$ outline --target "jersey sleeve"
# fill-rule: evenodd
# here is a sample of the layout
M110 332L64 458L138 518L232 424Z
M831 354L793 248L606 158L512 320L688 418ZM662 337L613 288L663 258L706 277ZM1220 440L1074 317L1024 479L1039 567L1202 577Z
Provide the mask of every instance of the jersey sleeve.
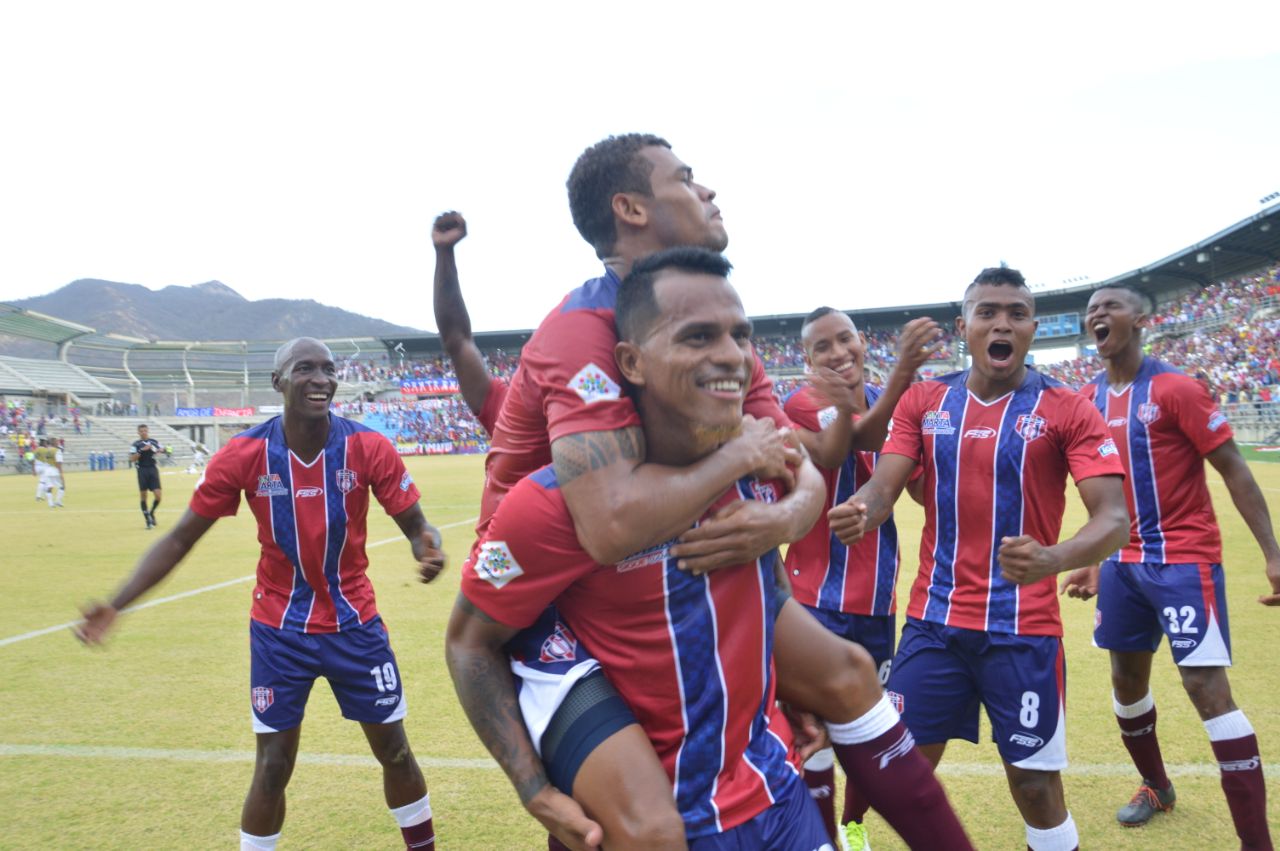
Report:
M880 453L903 455L920 463L923 448L921 424L925 394L928 385L927 381L912 385L899 400L892 415L886 440Z
M500 623L513 628L523 628L534 623L542 611L580 576L595 567L578 543L571 519L557 492L545 490L526 478L510 492L502 502L484 539L463 568L460 592L476 607Z
M813 398L802 388L791 395L783 405L783 411L793 424L811 432L818 432L823 431L820 416L821 409L814 402Z
M1201 456L1206 455L1233 438L1233 431L1226 417L1201 383L1187 376L1175 375L1169 383L1172 408L1180 430L1192 443Z
M614 348L618 340L611 313L591 310L568 310L549 316L539 330L539 344L529 354L522 353L522 363L531 369L530 376L537 383L542 398L549 440L553 442L561 437L588 431L607 431L640 425L639 417L632 401L623 391L623 379L614 360Z
M371 431L361 434L369 460L368 466L370 477L369 483L375 497L389 515L398 515L420 500L421 495L395 448L385 436Z
M239 509L247 442L243 440L233 440L212 456L198 479L189 504L190 510L208 519L215 519L235 515Z
M1086 478L1104 475L1124 476L1124 470L1118 449L1100 412L1084 396L1067 391L1060 397L1063 408L1061 431L1062 448L1072 477L1077 483Z
M494 432L494 427L499 413L510 389L510 385L506 379L499 378L491 380L484 404L476 416L480 424L491 437Z
M780 429L790 427L791 423L774 393L774 385L766 373L761 358L753 351L753 366L750 386L744 404L744 412L758 419L771 418Z

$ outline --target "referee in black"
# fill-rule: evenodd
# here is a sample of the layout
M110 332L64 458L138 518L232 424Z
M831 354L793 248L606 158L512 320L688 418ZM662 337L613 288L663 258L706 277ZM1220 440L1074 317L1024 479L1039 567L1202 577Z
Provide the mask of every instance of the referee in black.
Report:
M139 439L132 444L132 451L129 457L136 467L139 490L140 506L146 522L146 528L151 529L156 526L155 511L161 501L161 487L156 458L162 448L159 442L149 437L148 426L140 423L137 428ZM147 507L147 491L153 494L153 501L149 511Z

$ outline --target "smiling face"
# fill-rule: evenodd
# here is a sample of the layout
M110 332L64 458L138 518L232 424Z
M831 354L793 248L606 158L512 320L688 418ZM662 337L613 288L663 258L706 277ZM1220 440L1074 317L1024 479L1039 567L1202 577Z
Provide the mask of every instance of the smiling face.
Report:
M707 454L741 427L743 404L750 381L753 356L750 342L751 325L737 295L725 278L673 269L661 272L653 285L658 316L644 335L636 341L618 344L618 364L635 389L646 433L654 449L672 460L679 455L685 460Z
M846 379L851 387L862 381L866 350L865 341L850 318L843 312L835 311L819 317L803 327L801 337L806 364L813 368L822 367L832 369Z
M668 147L648 146L638 153L653 166L650 175L651 197L636 196L636 202L648 211L647 224L656 242L663 247L696 246L719 252L727 246L728 238L719 209L713 202L716 195L714 191L694 181L692 169L684 163Z
M1108 360L1135 346L1140 352L1141 342L1141 329L1146 327L1148 318L1140 298L1135 292L1122 288L1103 288L1094 292L1089 301L1086 313L1086 326L1094 338L1099 357Z
M327 418L330 404L337 388L336 369L331 352L328 347L318 340L310 338L299 338L289 344L278 353L276 367L272 374L272 382L274 389L283 394L286 414L296 417L313 418Z
M1021 383L1026 360L1038 323L1034 316L1034 304L1029 291L1012 285L980 284L970 289L966 296L963 316L957 319L957 332L965 338L972 361L972 370L988 382L1011 389Z

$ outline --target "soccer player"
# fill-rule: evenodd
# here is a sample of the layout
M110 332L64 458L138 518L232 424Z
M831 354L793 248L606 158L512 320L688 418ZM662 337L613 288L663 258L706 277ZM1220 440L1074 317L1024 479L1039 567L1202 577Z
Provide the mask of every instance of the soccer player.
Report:
M468 717L518 785L529 772L510 771L516 750L525 764L537 761L509 692L503 647L555 601L569 628L555 644L522 648L526 654L570 656L580 638L592 650L653 743L672 782L690 848L828 848L826 832L786 754L786 726L778 722L769 652L781 602L775 582L776 552L704 575L680 570L670 540L603 568L582 547L553 467L545 468L518 484L499 509L466 570L447 638L451 673ZM749 322L725 276L729 266L719 254L694 248L664 251L636 263L618 299L618 367L635 392L647 447L655 462L677 467L697 463L740 427L753 359ZM883 694L872 709L849 726L856 742L845 749L857 781L912 818L900 829L912 847L969 848L939 785ZM713 503L711 511L740 502L775 501L783 484L746 476ZM807 464L799 476L817 476ZM598 834L578 845L594 847Z
M966 290L957 327L973 360L971 369L914 385L895 408L890 434L872 477L849 500L829 512L831 530L848 545L886 520L916 466L921 465L926 521L920 548L920 565L887 688L926 756L936 763L952 737L977 741L979 703L985 704L1013 798L1026 824L1026 844L1034 851L1065 851L1078 845L1078 831L1066 807L1060 774L1065 765L1065 664L1053 575L1097 561L1125 540L1127 525L1119 455L1098 412L1069 388L1024 366L1035 333L1034 300L1019 271L1002 267L983 270ZM1068 472L1073 478L1090 518L1074 535L1059 542Z
M39 441L39 446L35 451L33 472L38 478L36 499L45 498L50 508L63 506L63 495L65 488L63 473L63 452L54 439L42 437Z
M148 530L156 527L155 510L160 503L162 491L156 459L157 453L162 452L162 447L158 441L149 437L148 425L138 424L137 431L139 439L133 443L129 459L135 464L139 490L140 506ZM151 508L147 509L147 494L149 490L153 497Z
M877 530L849 548L831 534L824 513L806 535L788 548L785 563L795 598L833 633L860 645L869 652L883 684L887 679L894 650L897 572L899 564L897 533L891 516ZM900 338L900 356L884 390L865 383L866 342L848 315L827 306L810 312L800 330L809 383L789 396L783 410L795 425L816 433L832 425L837 418L860 419L863 427L875 427L883 437L894 406L912 382L916 372L940 346L937 324L925 317L908 322ZM870 451L853 451L837 469L821 468L829 507L841 504L873 473L878 455ZM804 777L835 842L838 838L834 809L834 752L828 748L816 753L805 765ZM868 805L853 783L846 783L841 823L846 849L857 851L869 846L863 821Z
M1142 333L1148 324L1146 297L1136 290L1109 285L1092 293L1085 318L1107 369L1081 390L1106 418L1128 474L1126 492L1132 523L1127 544L1095 569L1084 569L1066 578L1063 589L1082 599L1098 593L1094 644L1110 651L1114 708L1123 741L1142 779L1136 795L1116 815L1121 825L1136 826L1173 807L1176 796L1164 766L1157 737L1155 703L1149 687L1154 650L1166 634L1186 692L1204 724L1221 770L1221 782L1242 848L1272 848L1265 811L1265 783L1254 729L1233 700L1226 670L1231 660L1220 533L1206 483L1204 459L1220 473L1231 497L1261 549L1271 593L1260 598L1264 605L1280 605L1280 556L1266 501L1234 442L1231 427L1201 383L1143 352Z
M76 633L87 644L101 643L120 611L167 576L220 517L235 515L243 492L257 520L261 549L250 624L251 673L250 698L257 749L254 774L241 816L241 851L268 851L276 846L285 815L285 790L295 764L305 704L316 677L326 677L346 717L359 723L382 769L386 800L409 849L434 847L430 797L402 726L406 711L402 679L367 576L366 523L370 491L406 535L423 579L434 578L445 566L438 531L427 522L418 505L420 494L389 440L357 423L332 415L329 409L337 384L333 355L321 341L306 337L287 342L277 351L272 374L273 387L283 395L284 413L232 438L209 462L179 523L143 556L133 573L109 603L91 605Z

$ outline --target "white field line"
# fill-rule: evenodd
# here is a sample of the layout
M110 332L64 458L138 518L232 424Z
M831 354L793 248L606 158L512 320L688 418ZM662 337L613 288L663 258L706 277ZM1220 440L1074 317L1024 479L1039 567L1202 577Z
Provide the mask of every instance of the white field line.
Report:
M253 751L237 751L43 744L0 744L0 757L59 757L79 759L108 759L169 761L207 763L252 763L256 757ZM298 763L331 766L375 767L377 763L371 755L310 753L302 752L297 757ZM1135 770L1130 763L1075 763L1062 772L1065 776L1128 777L1135 775ZM937 772L944 777L995 777L1005 775L1000 764L955 762L949 763L944 760ZM485 758L473 759L418 756L417 760L422 767L491 770L499 768L493 760ZM1217 777L1220 771L1214 763L1190 763L1186 764L1166 764L1166 772L1172 777ZM1280 777L1280 768L1266 764L1263 769L1268 777Z
M122 614L135 612L155 606L243 583L255 579L256 573L161 598L125 608ZM0 639L0 647L71 628L82 621L76 620ZM402 536L396 536L375 542L366 544L366 549L374 548L406 539ZM442 530L474 523L478 518L472 518L436 527Z

